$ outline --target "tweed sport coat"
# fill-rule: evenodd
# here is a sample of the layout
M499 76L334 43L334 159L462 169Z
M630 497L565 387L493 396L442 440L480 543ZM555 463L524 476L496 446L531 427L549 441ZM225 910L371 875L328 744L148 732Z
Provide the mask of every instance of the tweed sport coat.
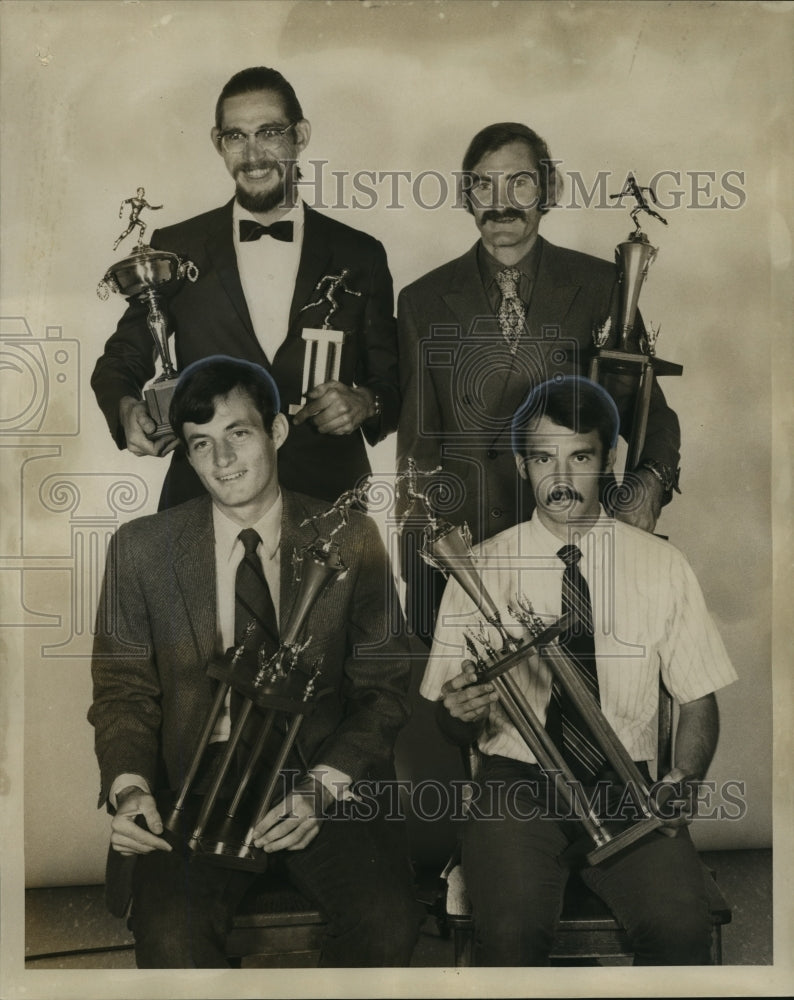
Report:
M206 496L163 512L131 521L120 528L111 545L98 614L92 664L94 694L88 717L95 729L95 746L101 775L100 806L105 803L114 778L123 773L141 774L154 790L180 788L212 699L214 683L206 674L207 662L218 651L214 543L211 502ZM407 692L409 677L408 649L402 629L393 627L400 610L387 560L376 525L365 515L352 511L349 523L336 537L347 573L324 590L310 613L304 635L312 638L299 663L322 662L321 687L330 689L305 719L297 741L309 766L322 763L349 774L353 780L392 776L394 739L408 717ZM290 554L318 536L312 526L298 527L304 519L327 509L327 504L284 490L281 546L280 623L283 627L297 594Z
M398 465L403 470L411 456L422 470L441 465L447 477L439 511L453 523L468 522L475 543L530 517L535 502L517 473L510 441L511 418L533 386L557 374L587 374L592 350L592 330L612 315L612 328L607 347L617 346L616 266L604 260L553 245L541 238L540 261L526 320L527 332L513 356L503 339L480 277L476 243L467 253L418 279L402 291L398 300L398 329L403 402L397 439ZM643 459L648 458L677 468L680 442L679 422L657 384L652 395ZM606 384L621 413L621 434L629 436L635 388L633 376L612 376Z
M173 355L178 371L196 360L219 353L258 363L271 372L279 388L284 412L301 398L305 343L300 336L304 328L321 326L327 310L320 307L302 312L320 278L348 269L347 285L361 296L339 293L332 325L347 334L342 350L341 382L372 388L381 398L381 416L365 422L360 430L343 437L318 433L309 422L294 427L279 454L279 480L287 488L332 501L371 471L364 440L373 445L396 429L400 405L398 361L392 281L383 245L374 238L306 207L302 249L285 339L274 358L267 359L254 332L240 280L233 240L232 200L225 206L152 233L151 247L171 251L194 261L200 273L196 283L184 282L166 303L173 333ZM146 324L144 307L135 303L126 310L95 366L91 381L97 400L119 449L127 446L118 417L119 402L124 395L139 398L143 387L155 374L153 339ZM160 510L204 493L203 489L180 447L174 454L163 487Z

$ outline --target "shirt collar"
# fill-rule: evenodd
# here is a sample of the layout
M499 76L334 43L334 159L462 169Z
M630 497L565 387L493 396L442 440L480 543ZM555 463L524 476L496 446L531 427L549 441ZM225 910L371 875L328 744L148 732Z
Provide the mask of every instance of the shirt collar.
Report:
M482 278L486 288L494 282L497 274L507 266L496 259L486 248L481 239L477 251L478 262ZM539 235L530 249L513 267L517 268L527 279L530 283L534 282L538 270L541 252L541 239Z
M293 225L293 244L301 239L304 226L304 203L300 193L296 193L296 204L278 221L291 221ZM241 219L247 219L259 223L253 214L241 206L235 198L233 205L233 230L235 243L239 243L239 223Z
M552 557L557 555L558 551L567 543L562 541L543 525L535 509L526 525L531 537L531 553L535 555ZM596 536L609 528L614 522L601 508L598 518L587 531L582 533L579 545L583 552L587 545L586 540L590 535Z
M262 553L267 560L272 560L279 550L283 501L280 491L275 501L257 523L247 526L254 528L262 539ZM227 562L232 560L236 546L242 546L237 537L242 529L213 503L213 524L217 556Z

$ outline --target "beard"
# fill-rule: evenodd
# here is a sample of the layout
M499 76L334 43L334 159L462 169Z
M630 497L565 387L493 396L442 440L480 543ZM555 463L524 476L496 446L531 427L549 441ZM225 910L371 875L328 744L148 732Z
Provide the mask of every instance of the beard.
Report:
M291 207L291 201L288 195L287 174L283 163L277 161L273 163L262 164L262 168L275 168L280 181L269 190L252 192L241 185L239 175L245 173L241 168L235 176L236 186L236 199L242 208L252 213L267 213L279 207L284 208Z

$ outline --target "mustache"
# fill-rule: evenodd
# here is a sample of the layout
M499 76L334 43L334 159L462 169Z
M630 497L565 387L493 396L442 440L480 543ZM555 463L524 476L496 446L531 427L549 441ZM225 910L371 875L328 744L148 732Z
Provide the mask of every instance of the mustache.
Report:
M527 221L528 214L525 210L517 208L512 208L503 210L489 209L482 213L481 222L484 223L490 221L494 222L519 220L523 221Z
M263 160L252 163L246 163L237 167L234 174L235 178L240 174L244 174L248 171L253 170L269 170L274 169L279 175L283 177L285 172L285 166L283 162L279 160Z
M546 492L546 503L557 503L563 501L573 502L576 501L584 503L584 497L572 486L566 483L554 483Z

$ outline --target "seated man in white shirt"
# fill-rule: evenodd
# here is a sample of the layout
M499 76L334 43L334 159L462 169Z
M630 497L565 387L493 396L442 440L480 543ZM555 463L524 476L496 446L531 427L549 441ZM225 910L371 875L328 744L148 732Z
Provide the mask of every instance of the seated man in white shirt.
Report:
M600 386L583 378L573 377L535 387L513 419L513 445L518 472L533 488L536 506L532 517L475 547L480 577L513 634L529 638L527 630L513 622L508 607L523 597L549 623L573 608L579 626L562 639L600 700L602 712L644 775L655 754L659 673L680 707L672 771L659 779L684 784L690 804L712 759L720 729L714 692L737 678L690 566L668 542L605 515L599 501L599 479L614 466L619 417L612 399ZM562 855L583 830L555 798L532 753L506 716L491 683L479 683L465 643L466 630L475 630L483 617L460 586L451 578L444 593L421 693L438 704L438 723L457 742L477 741L484 756L479 792L464 829L463 865L476 923L476 964L504 966L548 964L569 867ZM687 810L667 813L662 827L580 874L586 883L604 899L628 931L637 964L703 964L709 961L710 927L701 865L687 830ZM583 721L567 715L547 665L536 655L511 673L587 793L612 775Z
M184 370L171 403L171 422L208 494L168 510L123 524L110 546L93 654L94 700L89 712L101 774L100 802L113 812L107 884L119 916L128 906L121 888L131 882L132 920L138 967L224 967L225 941L237 905L258 876L248 871L214 867L193 859L180 840L164 831L164 819L183 783L214 699L214 682L206 672L209 660L245 642L255 670L260 649L271 656L298 595L291 557L316 540L318 519L329 505L279 487L276 458L289 430L273 380L259 365L226 357L209 357ZM350 510L346 526L334 536L346 571L321 593L310 610L301 641L309 640L294 668L309 676L320 663L319 689L299 732L281 794L255 829L254 844L269 855L265 880L276 866L328 916L328 927L320 963L331 966L401 966L409 963L421 914L414 897L402 823L382 815L357 816L351 786L364 779L373 785L394 778L393 743L407 717L408 653L405 636L389 627L398 608L392 575L377 527L366 515ZM196 788L207 787L229 735L237 704L231 697L228 711L219 715ZM267 775L279 750L265 745L262 766ZM231 770L225 795L233 794L240 777Z

